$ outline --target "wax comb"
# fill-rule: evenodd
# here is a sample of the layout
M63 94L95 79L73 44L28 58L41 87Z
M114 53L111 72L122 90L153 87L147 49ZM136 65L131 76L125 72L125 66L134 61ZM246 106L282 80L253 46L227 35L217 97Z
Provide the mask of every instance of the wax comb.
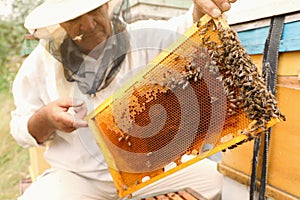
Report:
M88 116L89 124L105 157L120 197L128 196L137 190L213 154L222 150L230 149L261 135L268 128L285 119L284 115L279 110L275 97L266 88L265 82L240 42L237 33L231 29L223 18L213 19L205 15L170 46L167 50L162 52L143 69ZM203 146L209 146L212 148L204 150ZM186 155L189 159L185 160Z

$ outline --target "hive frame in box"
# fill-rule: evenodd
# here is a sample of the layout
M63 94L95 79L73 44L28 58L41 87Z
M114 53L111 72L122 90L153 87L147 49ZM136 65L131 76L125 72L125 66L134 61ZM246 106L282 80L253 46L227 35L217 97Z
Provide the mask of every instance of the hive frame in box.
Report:
M114 116L112 109L114 103L117 102L119 106L123 103L119 99L124 97L130 99L134 91L142 92L147 91L147 85L142 86L137 84L142 81L152 72L162 68L160 64L169 59L178 59L174 52L179 51L180 46L192 37L199 37L203 40L202 34L200 28L204 26L210 22L218 26L229 28L226 22L222 19L213 20L206 15L198 22L194 24L191 28L186 31L183 36L178 38L168 49L160 54L142 70L136 75L126 84L91 113L87 117L89 125L108 164L108 167L118 191L120 198L128 195L158 180L201 160L229 147L235 146L237 144L242 143L248 140L250 136L255 136L262 131L261 127L251 132L253 125L258 121L254 119L247 119L245 123L236 125L241 127L242 131L237 131L239 127L235 127L235 129L226 129L226 134L218 134L211 143L213 144L213 148L205 152L200 152L201 145L206 141L206 136L194 144L189 147L190 153L186 148L184 153L196 155L195 157L185 162L181 162L180 157L169 161L177 163L175 167L165 171L163 167L152 169L147 171L125 171L128 169L140 169L141 163L128 162L132 158L124 158L120 156L121 154L115 152L114 145L128 140L130 134L126 132L133 127L127 128L126 126L120 127L120 123L116 122L118 117ZM280 121L279 116L274 118L270 118L266 124L263 124L264 128L271 127ZM130 151L130 148L139 147L137 143L127 142L125 146L122 144L126 151ZM240 113L237 117L246 119L246 114L243 113L243 109L238 109ZM228 117L228 99L226 99L226 119L231 117ZM125 170L121 169L121 165L127 164L130 166ZM157 91L164 93L168 93L162 89L159 84ZM148 151L146 156L152 155L154 151ZM144 166L150 167L153 162L153 160ZM133 115L130 116L124 119L131 120ZM149 177L150 179L145 181L142 177ZM142 113L146 109L145 107L138 112ZM116 133L121 134L121 137L113 135ZM128 137L123 136L125 131ZM183 85L178 84L184 89L184 82ZM127 110L127 108L120 106L121 108ZM118 112L124 112L119 109ZM103 116L108 118L104 120ZM109 127L106 123L110 123ZM137 150L132 153L139 152ZM189 60L189 63L194 62ZM239 123L239 120L234 122ZM137 168L134 168L136 163ZM127 107L129 105L125 103ZM252 134L246 134L250 132ZM195 82L200 80L195 80Z

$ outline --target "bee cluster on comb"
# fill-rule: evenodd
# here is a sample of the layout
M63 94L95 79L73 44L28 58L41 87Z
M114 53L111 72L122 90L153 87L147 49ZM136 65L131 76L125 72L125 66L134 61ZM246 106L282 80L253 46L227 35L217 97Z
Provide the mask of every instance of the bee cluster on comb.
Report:
M237 33L233 30L221 19L203 18L192 27L166 51L162 53L97 109L90 116L90 124L107 161L111 173L121 196L127 195L144 186L153 182L153 178L158 179L211 155L219 151L233 148L260 135L264 131L278 122L285 119L284 115L280 112L274 95L268 91L264 80L239 40ZM195 155L194 160L187 162L182 158L186 155ZM165 165L174 164L173 168L166 173ZM202 149L207 143L212 147L209 151Z
M217 79L223 82L224 91L228 99L228 115L237 115L237 108L241 108L245 112L248 119L252 120L248 127L248 130L240 130L240 134L247 134L251 140L257 131L264 132L267 128L267 124L272 118L286 121L285 117L279 110L276 98L271 92L267 90L266 83L264 79L258 71L250 56L240 42L237 32L230 28L222 26L220 22L216 23L208 23L200 27L201 31L200 34L203 35L202 43L207 49L208 54L210 56L212 63L209 67L215 74L216 68L219 71ZM206 35L209 26L212 26L212 31L217 31L220 42L219 44L210 40L210 34Z

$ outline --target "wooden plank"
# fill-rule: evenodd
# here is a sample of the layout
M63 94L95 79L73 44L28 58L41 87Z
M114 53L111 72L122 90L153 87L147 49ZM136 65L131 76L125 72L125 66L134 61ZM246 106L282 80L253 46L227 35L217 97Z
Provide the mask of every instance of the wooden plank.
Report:
M181 198L178 194L174 193L168 193L167 195L169 198L169 200L185 200Z
M190 188L186 188L178 191L174 191L166 193L161 194L154 196L143 198L140 199L142 200L155 200L153 199L162 200L207 200L207 199L197 192Z
M186 188L185 191L189 193L195 197L199 200L207 200L207 198L206 198L197 192L190 188Z
M45 148L43 147L31 147L30 149L29 147L30 164L29 168L30 174L32 181L35 181L37 177L47 169L50 168L50 165L45 161L44 156Z
M300 198L300 155L299 157L300 147L299 143L300 139L300 136L299 132L300 128L300 106L299 102L300 96L300 90L296 90L291 88L283 87L278 87L277 94L279 107L286 116L287 117L287 121L274 126L272 130L272 134L271 138L269 154L269 168L268 179L270 184L280 189L296 196Z
M298 76L300 72L300 64L299 66L300 60L300 51L295 51L293 52L287 52L281 53L279 54L278 69L278 77L294 76ZM254 54L256 55L251 55L253 62L258 68L258 70L261 74L263 55L261 54Z
M265 27L269 26L271 22L271 18L265 18L263 19L257 20L243 23L237 24L232 24L231 27L232 28L238 32L247 30L256 29L263 27ZM295 13L289 14L285 16L285 20L284 23L287 23L296 21L300 21L300 11L299 13Z
M300 198L300 192L299 188L300 184L300 157L297 152L300 152L300 144L299 146L300 136L299 132L300 128L300 106L299 102L300 96L300 90L286 87L277 87L277 98L280 110L287 116L287 121L278 124L273 127L270 144L268 170L268 185L278 189L276 190L272 190L275 196L278 192L277 190L281 190L283 193ZM222 159L222 163L232 169L248 175L251 171L252 156L253 150L253 142L248 142L234 149L226 151L223 155ZM238 176L233 178L238 181ZM274 198L278 200L282 198Z
M281 52L291 51L295 51L299 50L299 46L300 42L299 40L300 38L300 34L298 30L299 30L300 26L300 21L296 21L292 22L286 23L285 22L284 27L282 34L282 37L279 50Z
M169 198L167 196L163 195L160 195L156 196L156 199L159 200L169 200Z
M184 198L186 200L199 200L196 198L186 191L179 191L178 194Z
M263 27L255 29L250 30L240 31L238 32L238 36L242 44L249 54L262 54L263 52L264 47L266 39L268 35L269 30L269 26L267 27Z
M159 0L129 0L130 7L136 4L147 4L161 6L169 7L173 7L189 9L189 8L192 4L192 0Z
M300 64L299 66L300 60L300 51L294 51L292 52L281 53L279 54L278 69L278 75L283 76L293 76L298 75L300 68Z
M269 24L266 26L248 30L237 31L242 44L245 48L249 54L262 54L264 50L265 42L267 38L269 31ZM300 29L300 19L299 21L295 21L287 23L284 24L281 41L280 40L279 52L287 52L296 51L300 50L300 31L296 31ZM238 26L236 29L239 30ZM234 27L233 25L233 29L235 29Z
M185 1L181 0L181 1L168 0L163 1L159 0L154 1L142 0L144 1L138 0L130 0L128 5L130 9L125 11L125 15L129 14L130 17L127 22L130 23L140 20L144 20L149 19L149 18L158 20L161 19L169 19L169 18L185 14L192 4L192 0Z
M254 20L266 18L277 15L295 12L299 11L300 5L300 1L298 0L263 0L265 1L257 0L252 0L250 4L248 1L237 1L236 3L232 4L232 8L227 12L228 18L229 23L232 24L244 23L248 21L252 21Z
M278 77L277 81L277 85L281 87L284 87L293 89L300 90L300 79L299 75L295 76L282 76Z
M225 165L221 163L218 163L218 171L227 177L228 177L244 185L249 186L250 184L250 176L247 174L241 172ZM273 199L288 200L299 200L299 197L294 196L283 191L270 185L267 185L266 188L266 196ZM256 182L257 188L259 188L259 183L258 181Z

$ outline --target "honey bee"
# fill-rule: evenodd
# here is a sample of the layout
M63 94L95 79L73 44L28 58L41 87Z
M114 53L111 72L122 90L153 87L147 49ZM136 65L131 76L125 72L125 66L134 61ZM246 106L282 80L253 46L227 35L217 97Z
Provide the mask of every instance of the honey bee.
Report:
M118 142L120 142L124 139L123 138L121 135L118 139Z
M128 186L124 184L123 187L124 190L128 190Z
M182 89L184 89L188 86L189 82L187 80L186 82L182 87Z
M151 164L149 160L147 161L145 162L147 163L145 163L148 168L152 167L151 166Z
M231 103L230 102L230 107L234 109L238 108L237 107L235 104Z
M148 151L147 156L149 156L153 155L153 152L149 152Z
M206 27L202 29L201 30L199 34L199 35L203 35L206 34L207 30L208 32L208 28Z
M218 98L217 97L213 97L212 95L211 99L211 103L214 103L218 101Z
M174 61L178 61L180 58L180 56L178 54L174 59Z
M199 154L198 150L194 149L193 149L191 153L191 154L195 156Z

